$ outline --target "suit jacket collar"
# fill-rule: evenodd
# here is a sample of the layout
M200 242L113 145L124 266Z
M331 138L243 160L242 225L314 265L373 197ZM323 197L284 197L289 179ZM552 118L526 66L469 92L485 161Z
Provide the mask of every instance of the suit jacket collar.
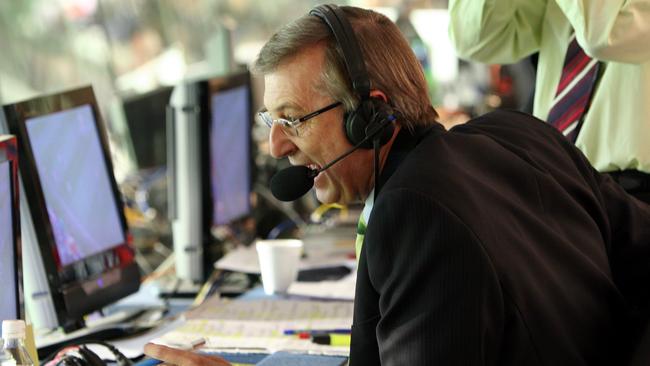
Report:
M437 122L430 126L419 128L413 131L411 131L403 127L399 132L390 149L386 162L382 168L379 179L380 179L380 190L385 184L397 169L401 163L418 144L427 136L431 134L436 134L445 133L445 128ZM379 192L374 192L375 197L379 196Z

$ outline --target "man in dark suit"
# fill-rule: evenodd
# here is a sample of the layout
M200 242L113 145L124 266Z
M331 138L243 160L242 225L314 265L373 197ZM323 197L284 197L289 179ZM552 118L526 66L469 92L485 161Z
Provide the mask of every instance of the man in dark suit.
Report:
M360 143L386 137L372 148L358 149L314 178L315 195L323 202L366 201L367 227L360 251L351 350L351 365L569 365L622 364L650 298L650 207L626 195L611 179L596 172L580 152L551 127L529 115L513 112L493 112L447 131L435 119L420 66L394 24L376 12L347 7L338 9L350 22L359 43L370 81L368 96L358 95L359 86L349 79L349 61L320 14L304 16L279 31L263 48L254 68L265 77L264 102L268 110L261 115L270 124L270 154L318 170ZM359 106L370 99L379 122L369 122L368 137L357 141L350 131ZM147 353L176 361L182 353L162 354L169 351L149 346ZM375 158L379 165L378 183L374 184Z

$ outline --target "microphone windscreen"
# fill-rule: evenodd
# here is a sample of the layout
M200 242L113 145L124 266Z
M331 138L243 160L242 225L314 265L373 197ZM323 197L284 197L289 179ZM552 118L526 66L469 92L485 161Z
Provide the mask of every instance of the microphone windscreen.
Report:
M312 170L305 166L292 166L278 172L271 178L270 185L271 192L278 200L285 201L293 201L301 197L311 189L314 183L314 176L311 174Z

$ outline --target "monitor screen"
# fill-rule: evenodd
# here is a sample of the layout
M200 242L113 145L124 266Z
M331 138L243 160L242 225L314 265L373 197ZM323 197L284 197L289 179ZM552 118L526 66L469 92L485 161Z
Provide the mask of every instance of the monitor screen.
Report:
M246 84L229 89L216 91L210 96L211 117L210 140L210 156L211 192L213 200L213 225L224 225L247 214L250 210L250 181L249 172L250 160L251 118L249 88Z
M116 207L115 197L112 192L92 109L90 105L83 105L78 107L26 120L26 126L44 195L47 211L53 232L60 264L64 266L99 253L123 243L125 238Z
M15 289L18 285L15 263L15 249L12 212L13 210L11 182L11 167L9 161L0 162L0 229L0 269L0 276L4 284L8 284L13 287L14 291L4 291L0 299L0 320L11 319L16 319L19 317L17 305L17 292Z
M167 153L166 114L173 88L162 88L146 94L125 98L123 102L123 106L137 165L139 169L146 169L166 165Z

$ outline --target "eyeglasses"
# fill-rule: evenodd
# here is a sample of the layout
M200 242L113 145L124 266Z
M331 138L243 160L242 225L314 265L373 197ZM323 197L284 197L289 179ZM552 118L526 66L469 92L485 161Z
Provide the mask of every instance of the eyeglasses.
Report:
M342 103L337 101L329 105L317 110L297 119L288 120L290 119L281 118L273 119L268 110L265 109L257 113L259 117L270 129L274 124L278 124L283 127L283 130L288 133L292 133L296 136L298 136L298 131L297 127L308 120L313 118L334 108L342 104Z

